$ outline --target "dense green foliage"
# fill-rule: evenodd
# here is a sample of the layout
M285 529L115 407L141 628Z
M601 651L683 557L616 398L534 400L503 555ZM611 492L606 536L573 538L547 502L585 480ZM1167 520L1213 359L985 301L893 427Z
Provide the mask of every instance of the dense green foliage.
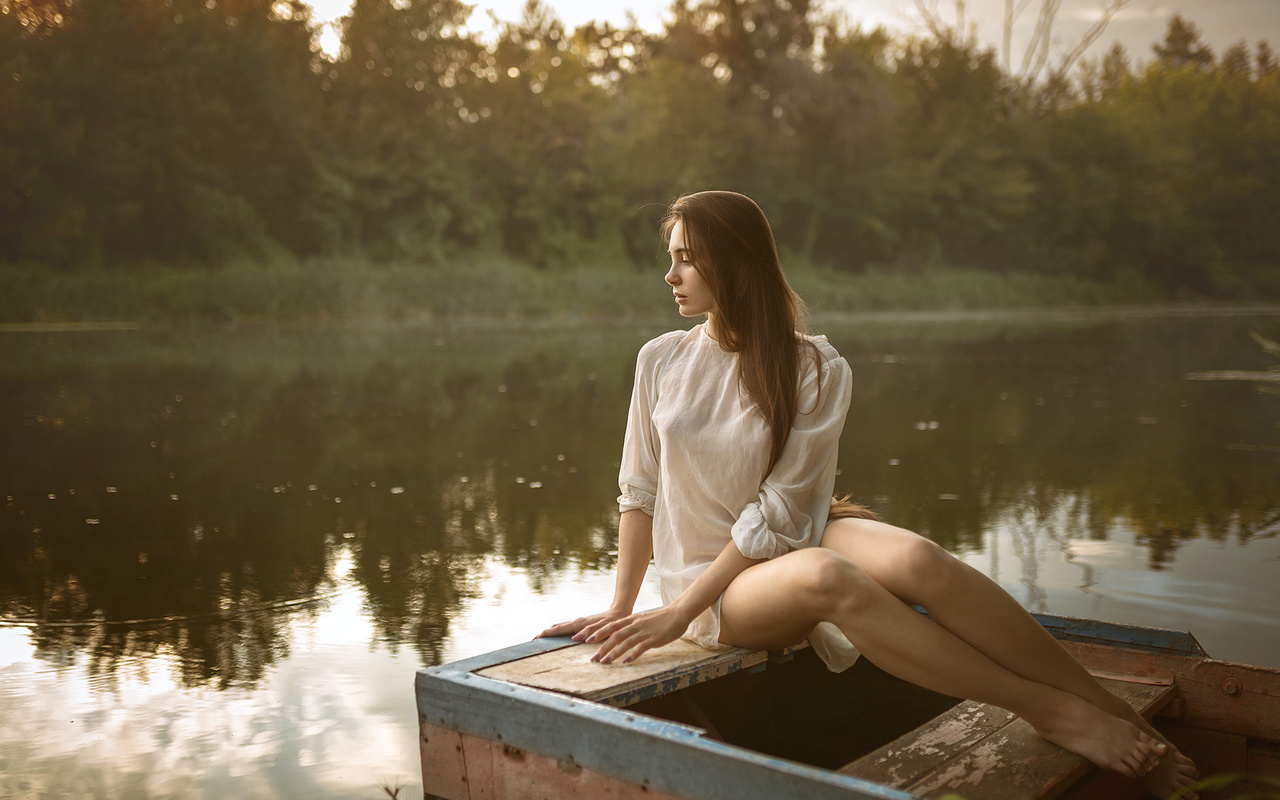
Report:
M470 8L458 0L358 0L344 24L343 52L332 61L319 52L305 6L295 0L0 0L0 261L65 271L116 270L144 263L190 266L319 258L439 265L491 256L548 270L655 260L661 250L653 230L665 203L681 191L731 187L755 196L773 220L781 245L799 260L844 271L972 268L1161 288L1166 297L1269 298L1280 297L1280 69L1265 42L1215 55L1179 17L1145 63L1133 63L1118 49L1070 77L1028 86L1003 73L994 54L956 32L909 40L861 30L809 0L676 0L670 25L660 34L593 24L571 32L536 2L487 45L464 27Z

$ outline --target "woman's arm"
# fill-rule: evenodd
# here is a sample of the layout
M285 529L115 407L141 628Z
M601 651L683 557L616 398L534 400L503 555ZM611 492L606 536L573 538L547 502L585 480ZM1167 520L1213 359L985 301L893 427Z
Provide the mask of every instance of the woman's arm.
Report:
M625 615L632 612L648 567L653 555L653 518L642 510L634 509L621 513L619 525L619 552L614 597L609 610L620 611Z
M653 553L653 518L642 510L634 509L622 513L619 522L619 545L614 597L609 609L603 612L556 624L541 632L537 638L548 636L573 635L576 640L583 641L603 625L625 618L631 614Z
M681 636L696 617L712 605L734 579L747 568L761 560L744 557L732 539L713 562L676 600L666 607L599 623L589 635L574 637L587 642L601 641L601 645L591 660L607 664L618 659L623 663L629 663L648 650L670 643Z

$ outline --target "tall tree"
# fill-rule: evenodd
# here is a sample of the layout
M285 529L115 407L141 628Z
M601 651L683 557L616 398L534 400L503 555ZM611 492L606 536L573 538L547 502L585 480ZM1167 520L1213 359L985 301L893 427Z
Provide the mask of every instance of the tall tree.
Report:
M1192 23L1186 20L1179 14L1175 14L1169 24L1162 42L1153 45L1153 51L1159 60L1174 67L1190 66L1200 69L1209 69L1213 63L1213 54L1211 48L1202 41L1199 29Z
M11 258L31 258L53 263L106 262L152 257L168 260L224 260L238 253L260 253L304 246L308 236L297 223L307 181L306 147L298 138L310 93L310 33L301 3L266 0L81 0L57 26L25 26L17 94L9 99L19 111L3 132L22 151L26 167L10 178L13 216L0 225L0 249Z
M438 261L444 259L449 231L468 232L476 224L463 143L477 118L466 104L464 90L491 77L491 68L477 59L481 47L460 32L471 10L458 0L357 0L343 23L343 56L327 73L325 113L328 123L324 181L317 211L326 221L331 248L365 253L376 258L411 258Z

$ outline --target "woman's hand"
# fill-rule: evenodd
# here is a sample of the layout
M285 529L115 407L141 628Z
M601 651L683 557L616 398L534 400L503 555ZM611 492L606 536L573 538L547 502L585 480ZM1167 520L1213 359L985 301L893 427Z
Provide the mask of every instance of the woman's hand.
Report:
M626 618L630 614L629 610L611 609L607 611L582 617L569 621L555 624L538 634L535 638L570 635L577 642L587 641L587 637L604 625Z
M594 626L592 632L580 631L575 640L589 642L601 642L601 646L590 661L608 664L616 660L622 663L630 663L648 650L662 646L678 639L686 630L691 621L680 609L671 606L630 615Z

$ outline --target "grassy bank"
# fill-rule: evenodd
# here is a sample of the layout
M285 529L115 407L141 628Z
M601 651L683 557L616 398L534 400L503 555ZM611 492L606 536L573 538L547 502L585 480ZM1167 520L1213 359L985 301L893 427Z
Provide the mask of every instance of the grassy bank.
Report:
M662 263L645 272L628 267L586 267L538 270L497 258L440 265L393 264L377 265L355 260L325 260L205 269L150 267L128 270L53 271L36 267L0 267L0 284L7 288L0 299L0 323L45 323L127 321L162 323L261 321L420 321L479 316L505 318L647 318L672 311L669 293L662 284ZM1084 306L1162 301L1160 293L1143 288L1107 285L1064 276L939 269L910 273L882 271L854 274L800 266L789 273L794 285L817 314L865 311Z

